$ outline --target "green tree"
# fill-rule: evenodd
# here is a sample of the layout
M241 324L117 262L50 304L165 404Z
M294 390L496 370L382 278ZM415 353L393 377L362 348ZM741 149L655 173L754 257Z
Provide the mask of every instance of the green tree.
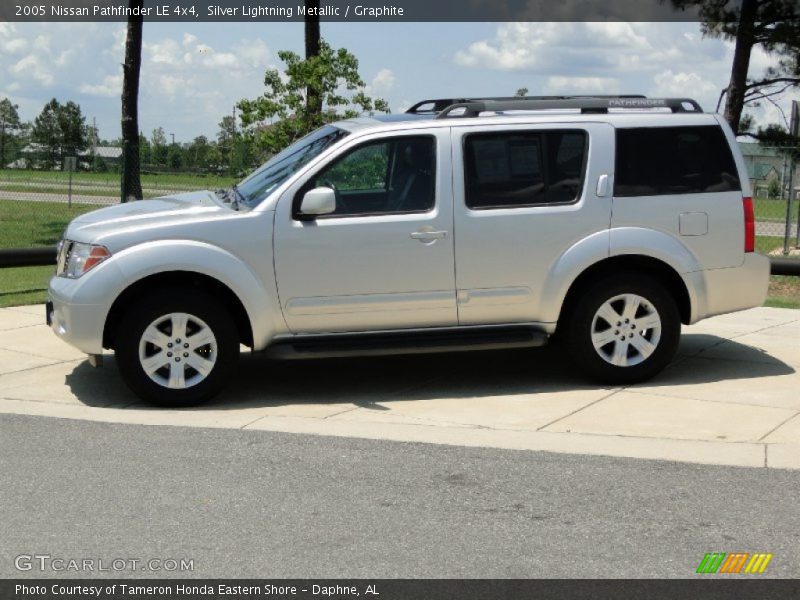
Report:
M150 142L147 137L140 132L138 137L139 157L139 165L145 165L152 164L153 160L152 153L152 148Z
M773 199L778 199L781 195L781 186L780 181L776 178L771 178L768 184L767 193L768 198Z
M180 169L184 164L184 149L178 144L171 144L168 149L167 156L167 164L172 169Z
M61 131L61 157L70 156L76 156L88 147L87 135L88 131L80 106L69 100L66 104L61 106L57 113L59 127Z
M522 87L517 90L515 94L516 97L523 97L527 96L529 91L527 87Z
M764 101L774 103L776 98L791 88L800 87L800 4L795 0L672 0L673 4L681 8L694 7L699 8L704 35L734 42L734 53L729 84L722 90L717 108L724 102L724 116L737 135L745 135L758 139L764 139L763 131L753 131L753 118L744 113L746 106L755 106ZM748 77L753 48L759 48L778 60L775 65L753 79Z
M265 77L266 93L253 100L243 100L238 103L245 132L257 152L267 154L276 152L325 123L342 118L352 118L364 113L389 112L388 104L382 99L372 99L363 92L365 85L358 72L358 59L345 49L333 50L326 42L321 41L319 55L305 60L295 53L283 50L277 54L286 66L284 76L276 69L267 70ZM322 109L320 113L309 109L306 98L308 88L319 96Z
M32 132L32 141L41 146L43 154L46 158L45 163L51 168L58 167L65 156L76 156L87 147L87 127L79 105L71 101L62 106L55 98L48 102L34 121Z
M240 142L240 134L237 129L234 117L230 115L225 115L218 124L219 129L217 135L217 146L219 153L220 164L227 172L232 173L236 172L239 165L236 164L237 160L236 152Z
M209 158L211 151L211 144L206 136L201 135L195 138L189 146L186 152L186 160L188 164L196 168L205 170L209 168Z
M40 146L42 154L45 158L45 163L48 168L56 168L60 163L61 153L61 149L63 138L60 127L58 115L61 108L60 104L55 98L46 104L39 115L35 118L32 129L32 141Z
M162 127L159 127L151 133L152 159L153 164L160 166L166 166L167 164L168 151L166 135Z
M14 157L11 151L18 140L22 129L22 124L19 117L18 110L18 105L12 104L8 98L2 98L0 101L0 168L4 168Z

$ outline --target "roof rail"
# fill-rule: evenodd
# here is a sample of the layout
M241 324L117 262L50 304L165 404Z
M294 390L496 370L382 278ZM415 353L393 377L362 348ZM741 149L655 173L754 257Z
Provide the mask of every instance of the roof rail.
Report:
M405 113L412 114L431 114L438 113L455 104L471 103L487 101L510 102L515 102L528 100L545 101L567 100L572 99L605 98L647 98L643 95L550 95L546 96L517 96L495 97L481 97L438 99L431 99L420 101L409 108ZM423 109L426 105L431 105L431 107Z
M556 98L526 98L470 100L454 103L440 111L437 116L438 119L448 118L456 109L464 109L463 112L452 116L461 118L476 117L485 112L564 110L579 110L584 114L605 114L611 109L639 109L668 108L673 113L703 113L702 107L694 100L689 98L647 98L643 96L578 96Z

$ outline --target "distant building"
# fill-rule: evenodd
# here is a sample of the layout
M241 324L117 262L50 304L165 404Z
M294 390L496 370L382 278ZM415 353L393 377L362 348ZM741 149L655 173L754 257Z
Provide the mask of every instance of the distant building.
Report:
M46 168L45 166L48 154L48 148L41 144L31 143L20 150L18 159L7 165L7 168L25 169L26 168ZM101 160L109 166L120 164L122 155L122 148L114 146L98 146L92 150L92 148L79 152L78 155L82 167L89 168L91 167L95 157Z
M768 188L772 181L782 182L789 174L789 162L776 148L766 147L756 143L738 142L744 158L749 180L755 197L766 197Z
M122 148L114 146L99 146L93 149L90 149L80 153L80 157L83 159L92 157L93 155L102 160L109 165L113 165L120 164L122 155Z

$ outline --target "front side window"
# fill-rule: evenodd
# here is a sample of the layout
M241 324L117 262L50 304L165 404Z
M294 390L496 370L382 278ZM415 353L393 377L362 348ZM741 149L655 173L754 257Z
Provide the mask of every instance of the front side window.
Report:
M722 130L719 126L688 126L684 127L662 127L618 129L615 183L615 196L626 197L737 191L741 188L732 154Z
M371 142L356 147L321 170L302 188L295 199L295 213L299 207L303 195L308 191L317 187L331 187L336 193L336 210L331 216L375 215L397 213L424 212L433 209L435 202L435 139L430 136L401 137Z
M467 207L474 209L507 208L547 204L571 203L579 198L582 190L588 137L584 131L535 131L525 132L508 132L467 135L465 143L465 178Z

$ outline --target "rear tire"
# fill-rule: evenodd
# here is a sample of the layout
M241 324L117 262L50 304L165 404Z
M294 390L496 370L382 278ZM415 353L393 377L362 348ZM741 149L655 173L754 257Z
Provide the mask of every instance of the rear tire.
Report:
M137 395L146 401L161 406L189 406L199 404L217 395L231 378L239 357L239 336L234 321L225 309L213 297L202 291L183 288L169 288L147 296L128 311L121 322L116 347L116 359L124 380Z
M634 272L609 278L596 283L584 291L567 317L565 341L569 352L576 363L588 376L600 382L616 385L626 385L649 379L665 368L673 358L678 346L681 330L680 314L674 299L656 279Z

